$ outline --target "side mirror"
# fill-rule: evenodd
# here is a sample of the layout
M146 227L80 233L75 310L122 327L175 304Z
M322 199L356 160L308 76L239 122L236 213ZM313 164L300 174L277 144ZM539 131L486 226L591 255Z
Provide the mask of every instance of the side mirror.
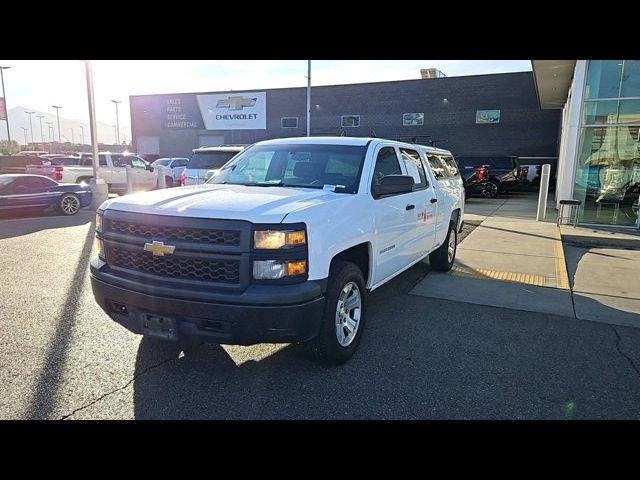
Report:
M382 178L381 183L373 186L372 191L373 196L376 198L387 195L406 193L412 192L415 184L415 180L412 176L402 175L389 175Z

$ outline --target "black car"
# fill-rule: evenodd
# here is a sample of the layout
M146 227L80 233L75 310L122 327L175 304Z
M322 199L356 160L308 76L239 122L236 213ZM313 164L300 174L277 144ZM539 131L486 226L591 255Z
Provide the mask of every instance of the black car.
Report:
M519 165L518 158L514 156L457 156L456 158L465 183L465 187L468 195L478 193L486 198L494 198L500 193L504 193L518 188L522 184L522 180Z
M51 211L57 211L65 215L74 215L82 208L90 205L92 198L92 193L88 186L83 186L79 184L61 184L47 177L38 175L10 174L0 176L0 213L9 213L33 209Z

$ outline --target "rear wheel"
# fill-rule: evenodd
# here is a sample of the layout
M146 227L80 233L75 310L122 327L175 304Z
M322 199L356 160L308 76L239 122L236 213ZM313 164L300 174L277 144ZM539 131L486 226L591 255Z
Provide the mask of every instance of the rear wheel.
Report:
M80 200L76 195L71 193L67 193L62 196L59 202L59 208L61 212L65 215L75 215L79 211L80 207Z
M308 343L314 356L324 364L335 365L343 363L353 355L360 342L365 321L365 313L366 291L365 282L361 271L354 263L342 261L334 261L331 270L326 295L326 301L321 328L318 336Z
M436 270L445 272L451 270L454 262L457 249L457 229L456 222L451 221L449 225L449 231L443 244L429 255L429 260L432 267Z
M499 190L499 186L497 182L493 180L490 180L484 184L481 191L483 197L488 198L495 198L498 194Z
M165 180L166 188L172 188L174 183L173 178L171 177L165 177Z

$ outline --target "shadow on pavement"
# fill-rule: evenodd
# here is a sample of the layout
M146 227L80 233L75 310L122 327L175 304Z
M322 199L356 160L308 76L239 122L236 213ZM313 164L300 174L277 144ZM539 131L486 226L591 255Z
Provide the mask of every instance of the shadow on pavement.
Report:
M404 295L396 298L373 298L365 335L358 351L347 364L327 368L310 360L299 345L280 346L260 357L258 347L224 347L206 344L186 348L181 359L179 345L143 338L138 349L133 386L134 415L136 419L391 419L538 418L553 419L576 418L640 418L637 400L637 375L617 350L620 337L607 326L590 322L563 321L561 317L520 312L515 315L501 309L481 308L440 300L428 300ZM630 345L639 337L619 326L620 334L628 337Z
M72 216L67 216L50 214L48 215L41 212L18 215L8 215L0 216L0 240L27 235L43 230L61 228L76 226L85 224L93 221L95 216L95 212L85 209Z
M68 287L68 294L60 311L60 315L55 324L55 333L50 340L39 377L33 388L33 395L23 418L32 419L48 419L55 405L56 397L65 363L69 344L72 336L75 317L82 293L94 240L94 228L89 228L85 238L82 250L79 256L75 273Z

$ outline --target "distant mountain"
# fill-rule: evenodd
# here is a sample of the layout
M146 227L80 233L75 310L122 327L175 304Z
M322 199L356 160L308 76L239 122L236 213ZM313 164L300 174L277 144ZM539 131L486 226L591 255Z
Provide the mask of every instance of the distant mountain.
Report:
M58 127L56 113L38 111L34 109L21 106L11 108L8 112L10 126L11 138L21 144L25 143L25 134L22 127L27 129L27 140L31 143L31 137L29 117L24 111L36 111L32 116L33 132L33 139L36 143L42 141L40 126L40 120L36 115L43 115L42 122L42 131L45 143L50 141L47 122L51 122L53 129L53 140L58 141ZM84 144L90 144L89 120L68 119L60 115L60 132L63 142L73 142L80 144L82 139L80 125L84 130ZM112 144L116 142L114 126L101 122L97 122L98 138L98 143ZM131 138L129 125L124 125L120 123L120 142L130 142ZM6 130L4 121L0 121L0 130L3 140Z

